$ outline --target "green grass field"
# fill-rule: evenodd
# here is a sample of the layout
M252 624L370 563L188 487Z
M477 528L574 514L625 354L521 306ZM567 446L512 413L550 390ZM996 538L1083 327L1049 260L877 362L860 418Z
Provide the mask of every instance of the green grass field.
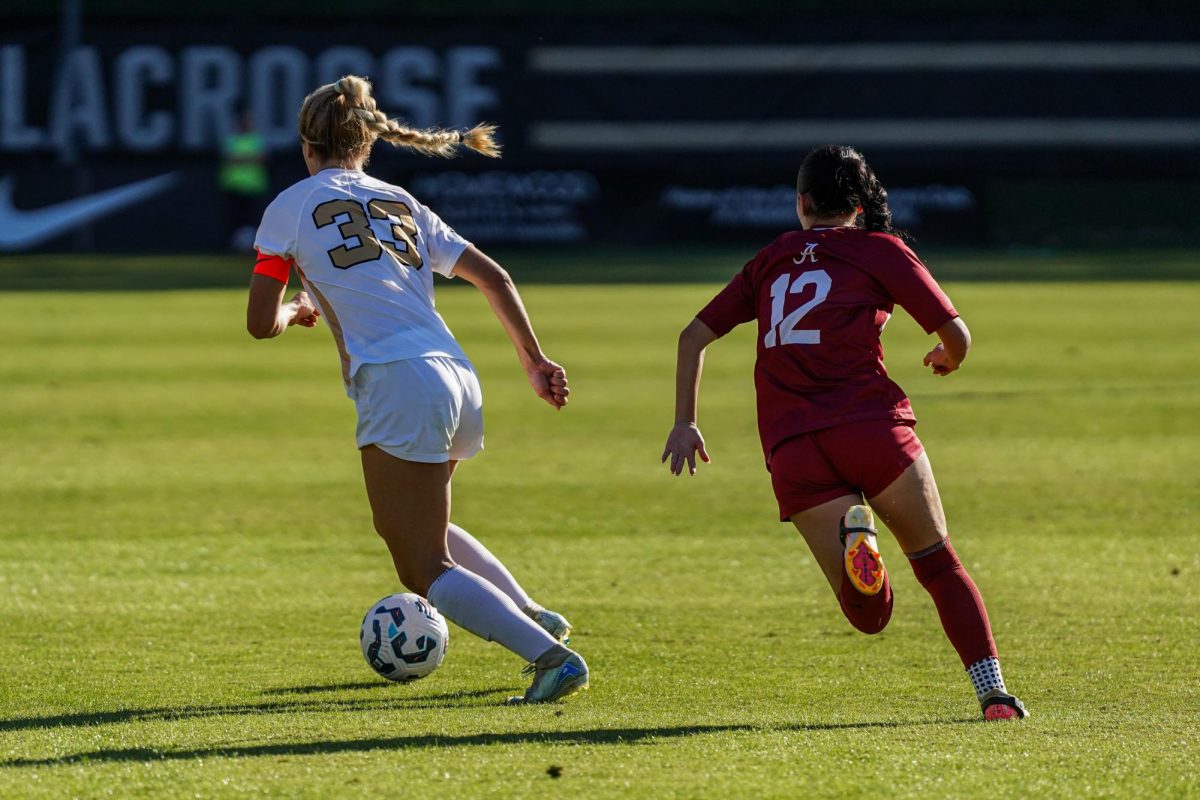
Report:
M488 449L456 477L455 519L502 555L535 597L576 622L575 643L594 669L592 691L556 707L505 708L500 701L524 687L516 657L455 628L447 663L429 679L403 687L376 680L359 653L356 628L368 603L398 588L383 546L372 531L353 441L353 406L343 395L329 332L293 330L276 342L254 342L244 332L242 290L20 292L4 295L0 342L0 796L567 797L1197 797L1200 611L1196 520L1200 505L1200 339L1194 331L1200 284L1181 267L1174 282L949 282L948 289L975 334L975 349L963 372L937 380L919 368L928 343L907 317L894 320L885 337L892 373L911 394L941 486L957 548L986 596L1009 684L1034 714L1021 724L986 725L931 605L889 540L897 613L884 634L865 638L847 625L798 535L777 521L754 430L751 332L741 329L709 350L700 420L715 462L694 478L671 478L657 460L671 420L674 336L717 285L528 285L524 293L548 353L571 371L571 407L557 415L528 392L507 342L477 293L443 287L438 304L479 368L487 398ZM87 267L117 274L127 266L111 261Z

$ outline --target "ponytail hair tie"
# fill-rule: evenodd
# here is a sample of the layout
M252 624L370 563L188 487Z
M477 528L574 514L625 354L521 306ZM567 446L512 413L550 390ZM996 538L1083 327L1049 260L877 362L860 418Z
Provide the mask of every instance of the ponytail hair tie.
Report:
M856 213L858 214L862 214L863 212L863 207L860 205L856 207Z

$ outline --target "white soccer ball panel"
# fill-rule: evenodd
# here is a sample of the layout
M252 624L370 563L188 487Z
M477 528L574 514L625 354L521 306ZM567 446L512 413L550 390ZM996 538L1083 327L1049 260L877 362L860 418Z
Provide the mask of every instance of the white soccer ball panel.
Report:
M364 657L375 672L386 679L405 683L431 674L444 660L449 638L448 627L444 618L426 599L412 593L397 593L381 599L369 608L363 620L360 632L360 642Z

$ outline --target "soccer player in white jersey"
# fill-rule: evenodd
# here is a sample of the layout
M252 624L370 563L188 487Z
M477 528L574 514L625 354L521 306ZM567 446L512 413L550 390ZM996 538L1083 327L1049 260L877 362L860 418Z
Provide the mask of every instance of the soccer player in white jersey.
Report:
M565 618L534 603L499 560L466 531L450 523L450 482L458 462L476 454L483 446L481 392L474 368L434 307L432 273L466 279L483 293L514 345L534 392L556 410L566 405L569 392L565 371L543 354L517 290L504 269L464 239L404 189L373 178L362 172L377 138L430 155L449 157L462 145L492 158L500 155L489 124L465 131L409 129L378 110L367 80L348 75L311 93L303 102L299 119L303 154L310 176L282 192L267 208L255 240L258 257L249 293L247 327L255 338L274 338L292 325L311 327L324 317L338 346L346 390L358 408L357 440L376 530L387 544L402 585L430 600L446 617L480 637L498 642L527 661L534 678L529 690L509 702L550 702L588 686L588 669L583 659L564 645L570 628ZM283 299L292 269L306 288L286 303Z

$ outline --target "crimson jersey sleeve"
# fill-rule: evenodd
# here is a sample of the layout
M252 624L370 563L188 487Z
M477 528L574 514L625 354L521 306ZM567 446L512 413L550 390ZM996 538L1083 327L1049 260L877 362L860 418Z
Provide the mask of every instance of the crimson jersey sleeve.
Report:
M750 274L754 261L750 261L730 282L725 288L695 316L719 337L726 335L737 325L754 320L757 316L756 301Z
M931 333L958 315L952 303L929 271L910 248L897 238L876 236L877 250L875 277L894 301L913 317L926 333Z

